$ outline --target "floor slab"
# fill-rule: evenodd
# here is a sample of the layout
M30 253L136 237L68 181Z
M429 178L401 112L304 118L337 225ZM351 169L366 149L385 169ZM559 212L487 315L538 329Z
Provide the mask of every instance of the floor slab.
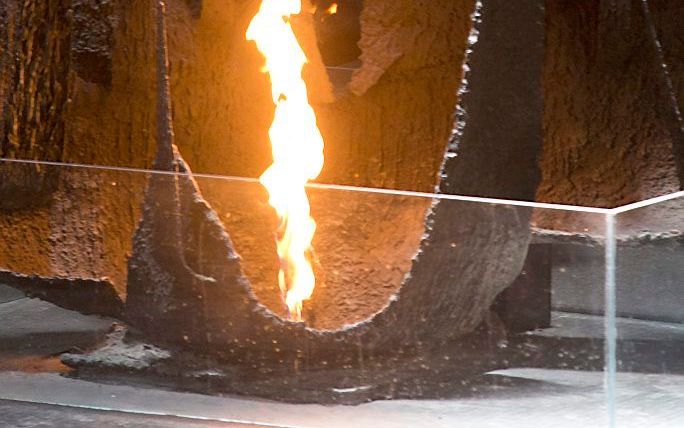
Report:
M0 398L37 403L46 403L81 408L122 411L150 415L168 415L225 422L284 427L320 427L359 428L398 427L431 428L462 427L485 428L491 427L526 428L531 426L578 427L606 427L607 416L603 373L540 369L508 369L494 372L490 375L519 379L523 382L511 386L493 387L469 398L438 400L410 400L380 401L354 406L298 405L232 397L210 396L120 385L101 384L50 374L0 373ZM628 428L684 426L684 412L680 409L684 398L684 376L622 373L618 375L617 412L620 427Z
M258 426L207 421L202 421L176 417L143 415L120 412L101 411L71 407L60 406L4 400L0 400L0 419L3 428L107 428L245 428L249 427L258 428Z

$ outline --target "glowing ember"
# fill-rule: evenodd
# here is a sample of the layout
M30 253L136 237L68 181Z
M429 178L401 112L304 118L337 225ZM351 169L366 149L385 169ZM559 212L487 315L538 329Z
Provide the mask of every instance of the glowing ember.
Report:
M272 95L275 106L275 116L269 132L272 147L273 163L259 179L269 193L269 202L281 219L277 237L277 250L281 263L279 275L279 285L292 320L301 321L302 302L310 297L315 287L315 278L311 262L311 244L317 223L310 217L310 206L305 190L306 181L317 178L323 165L323 139L317 127L315 114L308 102L306 86L300 74L307 59L296 38L290 24L290 16L301 13L301 0L263 0L259 10L251 22L246 34L247 40L254 40L266 60L265 71L269 73L272 86Z
M327 10L327 14L332 15L336 14L337 13L337 9L338 7L337 3L333 3Z

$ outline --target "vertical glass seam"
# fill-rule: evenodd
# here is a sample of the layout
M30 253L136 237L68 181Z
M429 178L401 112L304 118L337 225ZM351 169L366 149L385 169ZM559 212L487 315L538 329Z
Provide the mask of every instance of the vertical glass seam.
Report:
M616 322L616 254L617 246L615 234L615 213L610 213L605 216L606 225L605 248L605 341L604 361L605 367L605 394L608 426L611 428L616 428L616 339L617 335Z

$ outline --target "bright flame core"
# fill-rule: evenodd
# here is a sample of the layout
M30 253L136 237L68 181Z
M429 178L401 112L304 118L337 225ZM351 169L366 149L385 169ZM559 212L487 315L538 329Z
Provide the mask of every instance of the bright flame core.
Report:
M269 194L269 202L281 219L277 237L277 250L281 264L278 278L280 289L288 308L290 319L301 322L302 302L310 297L315 287L315 277L311 261L311 244L317 225L310 215L310 206L305 190L306 183L319 175L323 165L323 139L317 126L315 114L308 102L306 85L302 77L302 69L307 59L297 40L290 24L290 16L301 13L301 0L263 0L259 10L248 27L246 38L254 41L266 60L265 71L269 73L272 86L272 95L275 106L275 116L269 132L272 147L273 163L259 178Z

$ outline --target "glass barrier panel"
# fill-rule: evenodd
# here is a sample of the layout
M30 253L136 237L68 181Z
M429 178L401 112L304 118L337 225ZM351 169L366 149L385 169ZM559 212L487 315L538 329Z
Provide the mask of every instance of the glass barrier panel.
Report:
M684 195L679 193L648 202L635 204L622 210L616 216L617 248L616 271L617 359L616 396L617 426L677 426L684 423L684 410L682 406L684 395L684 238Z
M277 201L254 179L88 167L2 162L0 193L0 399L157 415L169 415L270 426L365 426L383 421L384 426L529 426L606 426L609 420L606 403L604 290L606 210L314 184L280 217L271 205Z

